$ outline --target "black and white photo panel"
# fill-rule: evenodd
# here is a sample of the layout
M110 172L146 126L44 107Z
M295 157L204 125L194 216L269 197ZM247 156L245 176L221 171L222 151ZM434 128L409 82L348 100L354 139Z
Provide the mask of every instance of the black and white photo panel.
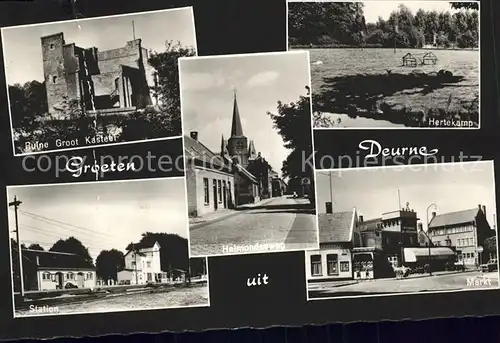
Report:
M107 181L46 185L12 186L6 187L9 205L8 221L10 232L12 290L14 317L80 314L209 306L208 268L206 258L189 258L185 187L184 177L121 181Z
M480 11L479 2L417 1L363 1L357 2L305 1L288 0L288 50L309 50L311 58L311 75L315 129L393 129L416 128L459 129L480 129Z
M493 161L359 168L316 171L320 249L306 252L306 268L308 300L426 293L469 291L499 288L497 221Z
M179 59L182 116L189 222L190 256L199 256L275 252L318 248L318 240L315 210L315 196L310 91L309 52L300 51L201 57L188 57Z
M22 155L142 141L179 138L181 134L177 57L196 55L196 37L192 7L104 17L9 27L1 29L14 155Z

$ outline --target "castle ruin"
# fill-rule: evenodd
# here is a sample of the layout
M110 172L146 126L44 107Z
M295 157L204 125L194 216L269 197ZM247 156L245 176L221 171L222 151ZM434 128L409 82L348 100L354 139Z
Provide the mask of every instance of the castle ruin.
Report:
M152 77L153 71L147 62L148 58L148 51L142 47L141 39L137 39L127 42L124 47L99 52L95 46L86 49L76 46L74 42L66 45L63 32L41 38L44 76L46 87L49 114L65 120L66 115L62 109L65 101L77 100L84 111L101 110L105 112L123 112L132 111L152 104L150 88L152 82L147 78Z

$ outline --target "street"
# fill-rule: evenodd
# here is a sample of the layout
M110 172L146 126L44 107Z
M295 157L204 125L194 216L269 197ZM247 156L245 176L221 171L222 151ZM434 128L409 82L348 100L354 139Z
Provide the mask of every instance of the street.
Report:
M208 287L206 285L194 286L187 288L178 288L163 292L159 292L123 294L111 296L95 300L76 303L69 303L58 305L56 303L45 309L41 305L39 312L32 309L16 310L15 317L43 315L51 314L56 315L65 314L88 313L126 311L150 309L163 309L179 307L198 306L208 306Z
M290 195L271 199L263 205L259 205L243 210L238 210L235 214L220 220L190 229L190 244L192 256L201 256L225 254L239 254L249 252L268 252L318 248L316 219L315 212L307 199L293 199Z
M449 272L431 276L425 275L403 279L385 279L367 280L358 282L354 281L348 282L314 283L310 282L308 286L309 290L309 298L324 298L348 296L370 295L394 293L430 292L443 291L494 288L498 288L498 272L488 273L482 273L478 271L471 271L469 272Z

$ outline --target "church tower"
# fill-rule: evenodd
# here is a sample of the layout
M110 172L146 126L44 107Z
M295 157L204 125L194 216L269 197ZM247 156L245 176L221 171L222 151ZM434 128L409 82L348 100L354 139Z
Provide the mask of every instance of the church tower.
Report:
M236 93L235 89L234 94L233 113L232 120L231 135L228 141L227 148L229 155L233 158L237 158L240 164L245 167L248 165L248 142L247 138L243 134L242 125L237 102Z

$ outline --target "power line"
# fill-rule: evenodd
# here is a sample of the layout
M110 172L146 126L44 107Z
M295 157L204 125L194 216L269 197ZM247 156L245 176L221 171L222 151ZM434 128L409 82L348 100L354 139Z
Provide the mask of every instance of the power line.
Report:
M41 215L25 211L19 211L19 212L34 219L46 222L48 224L50 224L61 228L68 229L68 227L74 229L85 231L104 236L107 236L111 238L116 238L118 237L111 234L110 234L93 230L83 227L57 220Z

